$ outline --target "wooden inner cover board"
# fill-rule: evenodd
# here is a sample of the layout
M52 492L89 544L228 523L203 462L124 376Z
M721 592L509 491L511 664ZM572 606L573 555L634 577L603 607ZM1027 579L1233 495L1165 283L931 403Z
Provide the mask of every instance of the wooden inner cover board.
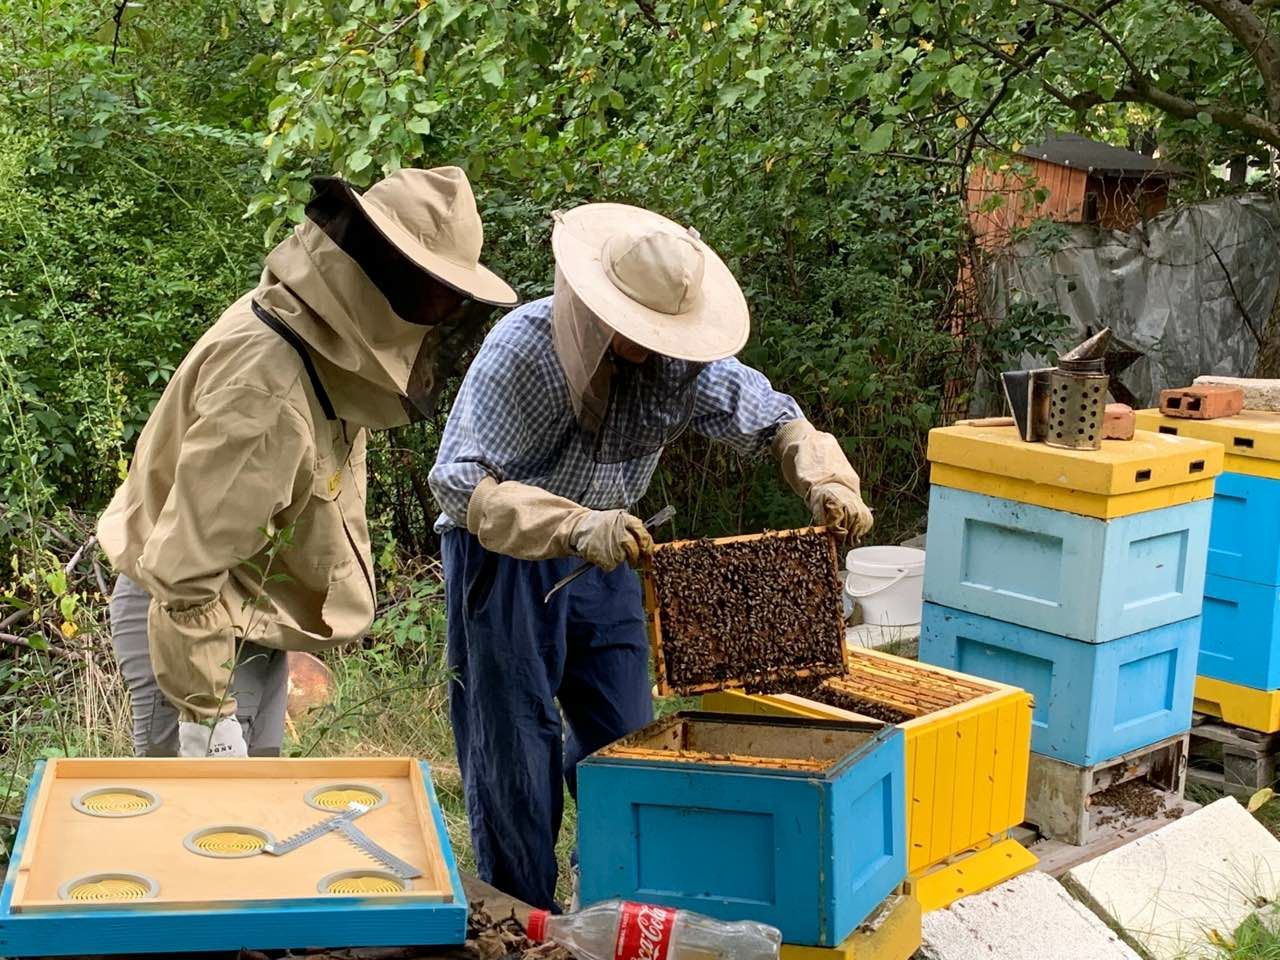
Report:
M147 759L60 759L49 761L39 792L12 899L12 912L100 909L200 907L305 898L332 899L316 888L323 877L342 870L387 870L333 831L282 856L263 854L237 859L214 859L187 850L182 840L195 829L219 825L245 825L267 831L278 842L334 814L312 808L303 799L310 789L327 784L356 783L378 788L388 801L357 818L354 824L378 845L423 871L406 892L376 896L379 902L451 902L452 888L418 762L410 759ZM101 873L141 874L159 883L156 898L97 904L59 900L59 888L70 880ZM83 791L104 786L137 787L159 796L159 806L147 814L123 818L93 817L73 808L72 799Z
M865 729L856 729L836 724L771 723L736 718L698 717L682 714L659 721L599 751L598 756L683 762L711 763L799 770L825 771L864 745L880 727L875 721L864 721Z
M774 690L780 682L841 674L846 668L842 595L835 540L823 527L812 527L718 539L677 541L658 545L642 572L646 606L660 694L690 695L725 689Z

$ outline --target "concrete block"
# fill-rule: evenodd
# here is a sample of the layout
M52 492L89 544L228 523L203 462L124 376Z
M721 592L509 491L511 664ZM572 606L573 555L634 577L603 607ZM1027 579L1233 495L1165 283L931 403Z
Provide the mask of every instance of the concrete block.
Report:
M1159 405L1161 412L1170 417L1205 420L1216 419L1233 416L1244 409L1244 393L1239 387L1219 384L1202 384L1189 387L1162 390Z
M1099 918L1078 902L1055 880L1040 872L1029 872L983 893L960 900L947 909L927 913L923 919L922 950L916 955L924 960L1117 960L1139 960L1138 955L1121 941Z
M1117 440L1133 440L1136 430L1136 419L1134 410L1129 405L1120 403L1108 403L1105 408L1103 430L1104 439Z
M1067 872L1063 882L1145 956L1159 960L1194 960L1222 955L1210 945L1214 934L1227 939L1258 907L1280 898L1280 842L1234 799L1225 798Z
M1242 390L1244 409L1274 412L1280 412L1280 379L1267 379L1237 378L1218 376L1201 376L1194 379L1194 385L1221 385L1237 387Z

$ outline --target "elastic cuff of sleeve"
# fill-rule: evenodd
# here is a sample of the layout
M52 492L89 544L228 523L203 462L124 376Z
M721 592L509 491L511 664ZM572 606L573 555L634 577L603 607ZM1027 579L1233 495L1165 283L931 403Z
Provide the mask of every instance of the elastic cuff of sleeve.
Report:
M210 600L198 605L181 608L163 607L164 611L174 622L182 624L190 624L211 612L220 601L219 597L215 597Z
M489 499L498 485L497 481L491 476L484 476L473 490L469 499L466 518L466 527L470 533L476 536L482 526Z
M802 417L796 420L790 421L778 427L774 434L771 445L774 454L778 455L789 445L814 430L812 424Z

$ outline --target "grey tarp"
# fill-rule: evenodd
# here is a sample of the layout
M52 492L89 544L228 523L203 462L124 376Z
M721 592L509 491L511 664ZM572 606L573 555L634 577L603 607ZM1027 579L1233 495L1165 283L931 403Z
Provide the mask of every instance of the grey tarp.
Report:
M1072 343L1105 326L1111 327L1118 341L1114 358L1123 368L1117 377L1139 405L1151 405L1162 387L1189 385L1200 374L1249 376L1280 284L1280 203L1259 194L1215 200L1167 211L1127 232L1067 225L1067 239L1045 252L1027 238L991 257L986 308L998 319L1011 299L1038 303L1067 315L1073 323ZM1026 356L1023 368L1042 364Z

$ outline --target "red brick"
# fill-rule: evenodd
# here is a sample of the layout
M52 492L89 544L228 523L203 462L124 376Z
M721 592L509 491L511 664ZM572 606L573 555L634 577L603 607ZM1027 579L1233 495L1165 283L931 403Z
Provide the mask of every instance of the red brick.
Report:
M1204 384L1182 388L1168 389L1161 391L1160 406L1162 413L1172 417L1204 420L1232 416L1240 412L1244 405L1243 391L1238 387Z
M1118 440L1130 440L1134 437L1136 426L1136 419L1133 409L1128 405L1121 403L1108 403L1105 408L1103 430L1103 439Z

